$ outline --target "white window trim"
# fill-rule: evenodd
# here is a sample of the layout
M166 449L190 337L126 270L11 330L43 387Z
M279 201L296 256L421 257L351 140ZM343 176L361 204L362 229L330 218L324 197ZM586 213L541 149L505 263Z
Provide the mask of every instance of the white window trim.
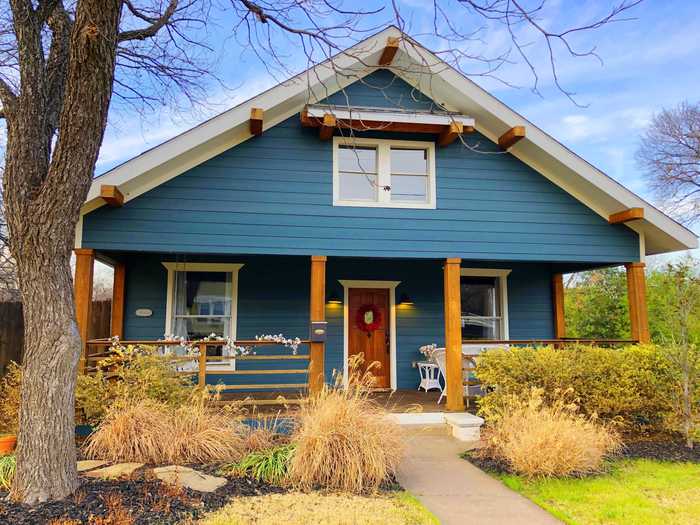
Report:
M509 339L508 304L507 279L512 270L508 269L471 268L461 268L460 271L461 276L476 277L497 277L499 280L499 295L501 318L501 339Z
M165 327L164 334L172 334L172 317L174 305L175 281L175 271L200 272L222 272L231 273L231 316L230 337L235 340L237 335L238 289L238 278L239 270L245 265L237 263L216 263L162 262L162 264L167 270L167 287L166 310ZM230 369L235 370L235 360L232 359L230 363L223 362L223 364L211 363L207 363L207 370L213 371Z
M348 383L349 333L349 290L352 288L385 289L389 289L390 355L390 389L397 390L397 338L396 315L396 288L401 281L348 280L338 280L344 289L343 316L343 384L347 389Z
M333 139L333 206L375 207L384 208L423 209L436 209L436 180L435 157L435 143L426 141L415 141L384 139L377 139L336 136ZM344 200L340 198L340 190L338 152L340 145L377 147L377 153L378 201L362 201ZM390 151L391 146L398 147L424 149L428 152L428 160L427 164L428 170L428 199L426 203L408 201L402 202L390 201L391 193L382 190L382 186L391 186Z

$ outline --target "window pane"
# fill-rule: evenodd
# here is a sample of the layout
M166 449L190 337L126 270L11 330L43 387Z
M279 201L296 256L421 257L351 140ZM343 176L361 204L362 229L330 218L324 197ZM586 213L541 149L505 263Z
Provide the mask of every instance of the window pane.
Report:
M175 308L173 312L177 315L212 315L215 309L220 312L216 315L231 315L232 277L230 272L186 272L176 272Z
M190 340L201 339L208 336L213 333L219 336L227 337L229 334L228 329L230 322L230 317L190 317L184 318L180 317L176 319L176 323L181 326L181 330L184 329L186 333L176 335L183 335Z
M398 173L403 174L427 175L427 150L423 149L399 149L391 148L391 170L392 174Z
M464 340L475 339L500 339L500 318L489 318L467 317L462 319L462 336Z
M479 316L494 317L500 315L497 297L497 278L491 277L465 277L461 277L461 306L462 316Z
M428 198L427 188L428 176L398 175L392 175L391 180L391 201L398 201L427 202Z
M376 163L377 152L376 148L371 147L349 146L340 146L338 151L339 171L347 172L366 173L377 173L377 161Z
M345 173L341 172L339 175L340 185L339 195L341 200L377 201L377 175L373 175L357 173Z

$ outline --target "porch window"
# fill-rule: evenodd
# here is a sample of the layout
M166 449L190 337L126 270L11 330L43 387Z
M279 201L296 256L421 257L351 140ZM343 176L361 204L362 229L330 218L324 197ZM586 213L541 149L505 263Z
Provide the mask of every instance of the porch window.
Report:
M168 283L166 325L165 333L193 340L201 339L212 334L223 337L236 337L236 316L238 271L242 264L202 263L178 263L166 262L162 264L168 269ZM206 351L210 355L221 355L221 346L213 346Z
M333 185L334 205L341 206L393 207L412 208L435 208L435 187L434 144L430 142L402 141L398 140L361 139L345 137L334 137L334 174Z
M507 276L510 270L466 269L462 269L461 290L462 336L464 340L475 339L490 339L495 340L508 338L507 309Z

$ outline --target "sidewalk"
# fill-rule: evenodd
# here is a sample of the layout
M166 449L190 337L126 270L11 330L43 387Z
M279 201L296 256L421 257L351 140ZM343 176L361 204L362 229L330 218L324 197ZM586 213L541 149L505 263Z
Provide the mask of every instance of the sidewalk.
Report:
M466 525L472 523L482 525L553 525L562 523L527 499L509 489L503 484L461 458L457 455L470 447L450 437L445 427L421 427L407 428L407 447L406 456L399 468L397 477L400 484L415 495L432 512L437 516L442 525Z

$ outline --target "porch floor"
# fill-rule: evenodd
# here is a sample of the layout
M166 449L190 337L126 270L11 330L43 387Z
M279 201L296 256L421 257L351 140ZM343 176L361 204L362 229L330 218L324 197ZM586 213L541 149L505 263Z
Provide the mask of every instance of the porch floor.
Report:
M444 399L440 405L436 404L441 393L435 390L428 392L413 390L397 390L395 391L378 391L371 394L371 398L393 413L418 412L416 413L441 412L446 412L446 403ZM288 391L274 391L270 392L243 392L227 393L222 396L222 402L243 402L250 407L251 412L259 414L277 413L282 409L287 408L292 411L298 408L300 402L304 402L305 394L300 392ZM466 409L473 413L473 403Z

